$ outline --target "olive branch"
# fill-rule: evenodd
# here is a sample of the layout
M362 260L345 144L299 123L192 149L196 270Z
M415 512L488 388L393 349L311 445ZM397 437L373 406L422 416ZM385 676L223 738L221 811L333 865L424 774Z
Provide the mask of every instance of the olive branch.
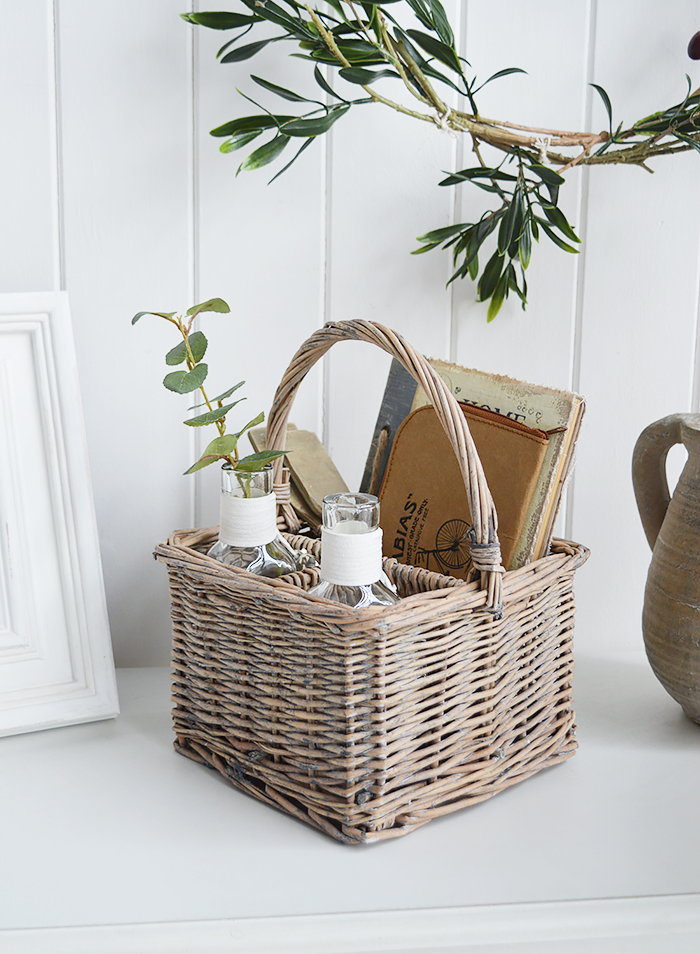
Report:
M262 451L240 458L238 452L238 442L246 432L264 421L264 413L260 413L237 432L227 433L226 417L230 410L246 398L241 397L228 403L224 403L246 383L242 380L215 397L209 398L203 385L208 375L208 365L202 361L208 348L208 342L203 332L191 330L198 315L205 312L229 313L230 309L227 303L218 297L189 308L184 316L174 313L144 311L137 313L132 319L132 326L144 315L153 315L161 318L176 326L183 340L165 354L165 363L169 366L176 366L184 363L186 368L168 373L162 382L165 388L180 395L198 391L203 399L202 403L192 405L190 411L206 406L207 410L183 422L188 427L200 427L213 424L218 431L218 436L209 443L200 458L183 473L191 474L219 460L229 464L239 473L244 474L259 470L286 452Z
M486 84L522 70L514 67L501 69L480 83L464 71L470 64L457 52L454 33L440 0L383 0L377 3L348 0L327 0L327 9L291 0L237 0L248 13L212 12L180 14L187 22L214 29L237 31L216 54L224 65L249 59L273 42L292 41L298 50L290 55L312 62L314 79L327 98L323 101L311 99L254 75L250 77L258 86L290 103L310 107L299 115L274 113L242 93L260 112L235 119L214 129L210 135L224 139L219 151L229 154L247 146L267 132L272 138L251 151L236 173L262 168L278 159L291 143L301 143L293 156L270 181L280 177L318 137L327 133L351 108L376 103L449 132L469 135L477 164L446 176L441 187L469 183L495 196L495 206L477 220L439 228L418 237L415 255L439 247L451 249L454 271L448 283L466 277L476 282L479 300L488 303L487 320L492 320L512 291L527 306L526 272L535 242L543 235L567 253L577 253L580 240L559 206L559 191L567 171L578 165L631 164L652 172L647 162L659 156L700 149L700 90L691 93L691 80L682 101L625 127L621 122L614 128L611 98L601 86L591 83L602 99L609 121L608 129L597 133L538 128L481 116L475 97ZM373 84L399 80L417 103L412 109L377 91ZM338 78L363 93L353 99L336 91L320 70L320 64L336 69ZM261 24L271 24L281 32L246 44L239 42ZM452 108L440 97L435 83L456 92L468 109ZM401 26L394 10L407 6L423 30ZM502 154L497 162L486 163L479 148L485 144ZM494 233L493 250L482 266L484 242Z

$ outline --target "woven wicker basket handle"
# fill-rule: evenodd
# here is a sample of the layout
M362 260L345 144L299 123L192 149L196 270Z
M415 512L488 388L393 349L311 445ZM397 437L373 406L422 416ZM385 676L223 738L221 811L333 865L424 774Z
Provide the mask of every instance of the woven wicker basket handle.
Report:
M312 366L338 341L349 340L363 341L377 346L397 359L424 390L430 399L456 455L464 481L472 518L471 557L474 568L481 572L481 585L487 592L487 607L499 614L502 606L501 578L504 571L497 533L497 515L479 458L465 418L456 400L427 360L395 332L379 324L363 320L353 320L346 322L330 322L313 334L299 349L289 365L276 392L268 421L266 447L275 450L284 450L289 414L297 389ZM275 462L275 483L280 486L282 471L282 459Z

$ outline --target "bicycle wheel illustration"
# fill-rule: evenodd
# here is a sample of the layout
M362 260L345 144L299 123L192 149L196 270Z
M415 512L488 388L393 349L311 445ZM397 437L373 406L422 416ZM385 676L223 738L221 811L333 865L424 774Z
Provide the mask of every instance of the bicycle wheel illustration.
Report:
M466 521L459 519L453 519L446 522L441 526L436 535L435 549L421 549L416 552L415 557L416 565L420 565L424 560L426 568L430 569L430 557L434 557L438 565L440 572L451 574L451 571L465 568L468 564L470 559L470 550L467 535L470 526Z
M441 526L436 535L436 555L440 563L450 570L462 568L467 565L470 555L470 550L467 535L470 525L462 519L453 519L446 522Z

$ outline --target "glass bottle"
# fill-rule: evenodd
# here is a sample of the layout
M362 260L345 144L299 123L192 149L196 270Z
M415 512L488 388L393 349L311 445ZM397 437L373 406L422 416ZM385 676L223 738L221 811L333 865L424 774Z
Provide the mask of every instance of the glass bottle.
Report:
M379 500L374 495L358 493L337 493L323 499L323 521L321 540L321 582L308 590L311 594L353 607L394 604L399 599L392 585L382 570L382 531L379 525Z
M311 553L294 550L278 531L276 519L276 499L273 489L273 474L271 464L257 471L237 471L231 464L223 464L221 473L220 520L219 540L207 551L209 556L225 564L237 567L258 575L275 578L317 564Z

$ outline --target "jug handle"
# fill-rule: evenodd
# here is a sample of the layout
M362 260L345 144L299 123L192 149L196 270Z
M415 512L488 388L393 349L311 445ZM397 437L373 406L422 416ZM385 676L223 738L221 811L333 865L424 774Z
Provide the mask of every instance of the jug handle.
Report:
M672 414L650 425L641 433L634 448L632 464L632 477L636 501L642 523L649 545L653 549L671 499L666 474L666 458L671 447L682 442L681 426L692 414Z

